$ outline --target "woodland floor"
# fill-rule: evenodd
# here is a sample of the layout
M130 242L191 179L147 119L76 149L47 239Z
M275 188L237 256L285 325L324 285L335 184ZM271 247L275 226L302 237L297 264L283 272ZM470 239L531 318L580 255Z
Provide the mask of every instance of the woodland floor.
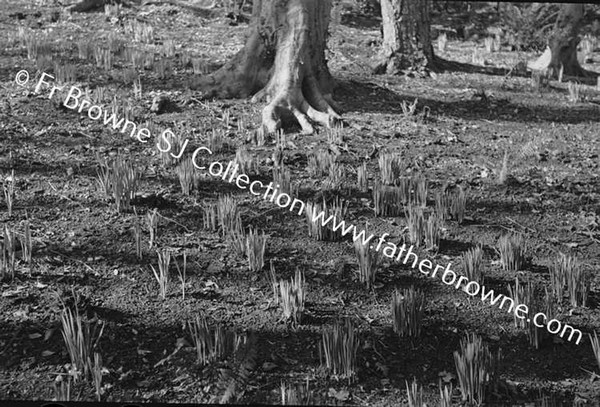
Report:
M485 285L505 293L517 274L502 271L495 248L499 237L510 231L524 234L530 260L519 275L531 277L541 288L549 282L548 266L558 251L572 251L595 276L588 306L572 309L563 304L559 319L585 332L580 346L552 335L536 350L530 347L525 332L514 327L512 316L396 263L383 264L371 293L356 280L357 262L351 242L319 242L309 238L305 219L219 180L205 178L191 196L183 196L174 169L164 167L152 143L143 144L71 110L59 107L59 100L33 94L35 71L54 72L54 62L75 67L77 87L104 88L104 103L130 101L136 123L150 123L154 130L171 128L206 145L211 129L223 131L228 149L212 158L227 162L243 144L260 163L258 179L271 180L273 141L259 147L245 141L259 125L261 107L244 100L205 101L184 86L194 76L191 65L182 66L183 53L201 59L204 71L214 70L241 48L246 25L231 26L223 11L210 20L173 5L148 5L137 11L124 8L118 17L97 13L67 15L57 7L33 5L31 1L10 1L0 5L0 95L0 167L4 179L15 169L16 195L12 217L3 200L0 221L21 233L28 219L34 240L32 265L18 263L15 281L0 284L0 399L54 399L53 381L70 361L60 331L60 301L79 293L79 308L107 323L99 345L105 367L103 401L206 403L219 393L217 365L197 366L193 348L186 345L165 362L158 363L176 350L179 338L190 340L183 324L201 312L238 331L253 330L256 334L257 363L239 403L280 403L280 382L309 382L316 404L398 405L406 401L406 381L418 380L432 402L437 398L440 377L457 386L453 354L465 332L476 332L503 355L498 368L502 384L489 401L516 404L545 399L547 404L600 403L600 382L589 373L599 371L586 333L600 330L600 264L599 91L587 85L583 102L570 103L566 84L552 81L549 87L534 90L529 77L486 73L471 64L472 48L477 46L490 67L505 68L535 55L507 51L486 54L482 39L450 40L444 58L465 63L463 71L440 73L431 78L372 76L369 71L381 37L377 21L347 17L331 28L329 64L338 84L335 93L346 122L339 160L347 170L341 194L350 203L347 220L376 234L390 233L389 241L402 240L406 219L374 217L372 195L356 191L356 167L367 157L370 186L380 177L375 150L401 151L410 170L424 175L429 182L429 201L446 182L467 189L467 218L462 225L448 221L439 252L422 252L420 256L444 264L451 260L460 271L460 253L480 242L485 249ZM219 233L203 230L202 203L232 193L240 205L243 225L260 227L268 235L266 263L273 262L278 278L289 278L298 267L307 278L307 312L302 324L295 330L280 320L281 310L274 306L266 272L249 273L246 258L236 255ZM183 301L175 273L166 300L161 299L149 265L157 266L156 253L147 247L148 234L144 226L144 257L138 261L131 231L136 215L119 213L98 187L96 155L113 157L117 152L133 161L143 177L134 204L139 217L157 207L161 217L157 246L188 253L189 284ZM356 381L350 384L330 378L320 364L318 347L322 331L341 317L352 318L361 340ZM142 99L135 99L130 79L131 63L116 55L111 69L98 68L91 53L89 60L78 59L77 42L107 47L110 32L128 46L154 54L172 67L163 80L154 69L137 69L142 85ZM413 285L425 291L427 299L422 338L414 343L397 337L391 329L390 298L395 289ZM288 132L284 160L305 201L319 193L326 177L310 177L307 171L308 155L328 147L326 130L310 137ZM18 27L27 27L51 42L51 53L30 59L18 35ZM154 27L151 43L135 42L123 23L138 18ZM71 399L95 401L93 384L76 383ZM153 98L160 91L170 101L161 115L149 111ZM402 115L401 103L418 98L417 116ZM33 78L26 88L14 83L15 74L25 68ZM508 182L497 183L504 156L508 150ZM160 57L166 40L174 41L175 57ZM600 72L600 53L597 49L586 68Z

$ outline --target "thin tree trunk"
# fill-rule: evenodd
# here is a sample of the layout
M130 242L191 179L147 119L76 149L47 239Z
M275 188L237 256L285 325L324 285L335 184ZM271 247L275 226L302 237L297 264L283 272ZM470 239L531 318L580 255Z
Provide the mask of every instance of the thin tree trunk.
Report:
M549 38L549 45L552 55L550 66L556 73L563 65L563 72L566 75L579 76L584 76L584 71L580 65L577 58L577 46L580 42L579 33L583 21L584 9L584 4L566 4L561 9L554 29Z
M381 0L383 32L383 41L379 59L374 69L374 73L397 74L408 69L420 70L433 64L434 60L433 48L431 44L430 23L430 5L429 0Z
M234 97L247 97L253 94L252 102L265 100L267 104L262 115L264 129L270 134L281 128L281 117L287 113L291 113L299 123L304 133L314 132L313 123L330 126L340 117L334 110L332 96L333 83L325 58L325 52L331 7L331 0L255 0L253 6L253 14L249 35L244 48L225 65L210 76L201 79L191 87L203 90L207 96Z

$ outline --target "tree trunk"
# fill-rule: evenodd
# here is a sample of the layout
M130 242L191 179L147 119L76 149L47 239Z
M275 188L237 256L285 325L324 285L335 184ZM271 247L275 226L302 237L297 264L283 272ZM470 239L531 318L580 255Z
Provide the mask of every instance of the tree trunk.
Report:
M577 46L580 42L579 33L583 21L584 9L583 4L563 4L560 11L553 30L548 39L548 46L545 52L535 61L529 63L528 67L533 70L551 70L552 76L556 76L562 67L564 75L573 76L586 76L589 74L580 66L577 56Z
M326 64L325 51L331 8L331 0L254 0L253 5L253 14L248 38L243 49L225 65L210 76L200 79L192 88L205 90L207 96L232 97L247 97L254 94L253 102L266 100L267 104L262 113L263 127L269 133L273 133L281 128L281 118L286 112L292 114L301 126L303 133L312 134L314 130L312 123L330 126L340 117L334 110L332 97L333 81Z
M397 74L409 68L420 70L431 65L434 60L433 48L431 44L430 25L430 5L429 0L381 0L383 32L383 42L379 60L374 69L374 73L379 74L383 73L392 74Z

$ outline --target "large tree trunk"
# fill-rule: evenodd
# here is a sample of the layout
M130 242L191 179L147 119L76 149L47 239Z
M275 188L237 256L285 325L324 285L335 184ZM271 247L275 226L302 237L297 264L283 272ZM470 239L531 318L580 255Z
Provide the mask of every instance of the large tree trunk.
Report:
M380 58L374 69L374 73L381 73L396 74L410 68L420 70L431 65L434 61L433 48L431 44L430 25L430 5L429 0L381 0L383 32L383 41Z
M550 70L555 77L562 67L564 75L573 76L587 76L588 73L581 67L577 58L577 46L580 42L579 33L583 21L584 9L583 4L563 4L553 30L548 39L548 46L545 52L535 61L529 63L528 67L533 70Z
M332 97L333 81L326 64L325 51L331 8L331 0L253 0L253 15L249 32L249 36L243 49L218 71L192 85L192 88L205 90L207 96L234 97L247 97L254 94L253 102L266 100L267 104L262 115L264 129L270 134L280 129L282 114L291 113L299 123L304 133L312 133L314 129L312 123L330 126L340 117L334 110Z

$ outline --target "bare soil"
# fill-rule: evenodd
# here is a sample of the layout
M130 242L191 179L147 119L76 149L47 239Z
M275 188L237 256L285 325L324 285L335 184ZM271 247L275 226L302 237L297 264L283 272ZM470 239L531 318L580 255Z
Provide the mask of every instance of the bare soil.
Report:
M530 347L525 331L515 328L512 316L400 264L386 262L379 271L375 288L369 292L357 280L357 262L351 240L321 243L309 238L305 219L208 175L190 196L183 195L174 170L163 165L153 142L144 144L60 105L61 99L34 94L33 87L42 70L55 75L55 64L75 66L76 87L105 90L104 104L131 105L136 123L149 123L154 131L170 128L204 146L212 129L225 131L228 150L211 158L226 162L234 157L236 149L244 144L260 164L259 180L270 181L275 145L271 138L261 147L247 141L260 124L260 107L245 100L207 100L185 88L194 75L191 64L183 65L182 54L200 59L203 71L208 73L229 59L242 46L246 24L233 23L222 9L209 19L175 5L149 5L136 10L124 7L117 16L96 12L70 15L57 6L21 0L0 5L0 94L0 169L5 180L14 168L16 196L11 217L3 200L0 221L21 233L28 221L33 235L33 263L18 262L16 278L0 285L0 400L53 399L55 376L66 373L69 359L60 330L61 299L71 305L75 300L84 315L106 322L99 347L105 368L102 401L207 403L220 394L219 369L232 361L199 367L185 323L201 313L239 332L252 331L256 336L256 364L238 402L280 404L280 382L309 382L315 404L399 405L406 402L406 381L418 380L431 403L437 400L439 380L457 385L453 354L465 332L477 332L501 355L498 386L489 396L490 403L515 405L543 400L547 404L600 403L599 370L587 334L599 331L600 177L600 95L596 87L584 85L584 100L570 103L566 83L551 82L549 86L535 90L530 78L508 68L535 55L508 50L486 54L482 35L465 39L451 37L442 58L463 63L459 69L426 77L371 76L370 67L380 43L378 21L371 16L347 13L331 27L329 66L338 84L334 95L344 112L343 142L338 146L327 143L327 131L303 137L296 126L287 131L284 161L304 201L319 197L325 178L307 175L308 156L319 149L339 150L346 177L340 193L349 203L348 221L377 234L390 233L389 241L401 241L405 234L406 218L374 217L372 195L356 190L356 168L366 159L370 185L380 178L377 156L382 149L402 152L409 172L423 174L429 182L430 202L443 185L459 185L467 190L467 220L462 224L447 222L439 251L419 254L441 264L452 261L460 272L462 252L480 243L484 248L486 285L508 295L507 285L529 276L541 289L549 284L549 266L558 251L574 253L594 276L588 306L572 309L563 301L558 319L585 332L580 345L549 335L538 351ZM281 321L281 310L273 304L267 269L251 274L245 257L237 256L220 234L203 229L202 204L228 192L240 203L243 225L260 228L268 235L266 263L272 262L279 278L290 278L298 267L305 273L308 286L305 318L297 329ZM147 247L148 233L144 228L144 257L137 259L131 230L135 219L158 207L160 215L158 246L188 253L188 282L183 300L174 270L166 300L161 300L150 265L157 266L156 251ZM361 341L356 379L350 383L330 377L321 365L319 352L322 330L344 316L353 320ZM119 213L98 187L96 155L113 158L117 153L130 159L142 175L134 213ZM78 42L89 41L93 47L108 47L109 35L136 49L172 66L163 79L155 68L138 69L143 95L137 100L126 74L132 63L115 54L111 69L98 68L92 52L87 60L78 57ZM413 285L425 291L427 300L422 338L416 342L400 338L392 332L390 302L393 290ZM495 247L500 236L510 232L524 235L530 261L517 273L503 271ZM45 58L28 55L18 27L25 27L51 44ZM474 10L451 20L436 16L438 24L459 26L469 19L483 25L494 13ZM150 43L136 42L125 23L136 19L154 27ZM96 401L93 385L79 381L71 391L71 400ZM149 109L159 92L169 99L165 109L157 114ZM401 103L418 99L416 116L402 115ZM15 74L24 68L32 77L27 87L15 84ZM597 49L585 69L600 72L600 53ZM486 66L472 65L473 47L479 48ZM499 183L504 153L508 152L507 181ZM175 57L161 54L168 39L175 43Z

